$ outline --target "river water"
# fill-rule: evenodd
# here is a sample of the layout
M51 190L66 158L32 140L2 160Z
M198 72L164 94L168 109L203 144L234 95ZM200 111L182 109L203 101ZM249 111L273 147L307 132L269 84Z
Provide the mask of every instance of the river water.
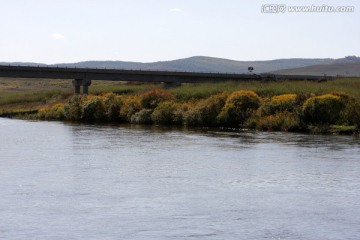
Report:
M349 136L330 136L276 133L203 131L172 129L164 129L157 127L77 125L67 123L12 120L0 118L0 239L306 239L360 239L360 139Z

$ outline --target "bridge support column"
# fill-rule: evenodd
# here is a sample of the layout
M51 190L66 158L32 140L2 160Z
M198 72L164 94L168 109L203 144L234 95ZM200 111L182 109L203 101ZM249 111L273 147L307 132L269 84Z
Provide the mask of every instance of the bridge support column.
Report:
M73 82L72 83L75 88L75 94L80 94L80 89L82 85L83 88L83 94L88 94L88 88L91 84L91 80L87 79L75 79L71 81Z
M171 88L180 87L181 85L181 83L179 82L162 82L162 88L167 89Z
M72 83L75 88L75 94L80 94L80 88L82 81L81 79L75 79L71 81L73 82Z
M88 94L88 88L91 84L91 80L89 79L83 79L82 82L83 90L83 94Z

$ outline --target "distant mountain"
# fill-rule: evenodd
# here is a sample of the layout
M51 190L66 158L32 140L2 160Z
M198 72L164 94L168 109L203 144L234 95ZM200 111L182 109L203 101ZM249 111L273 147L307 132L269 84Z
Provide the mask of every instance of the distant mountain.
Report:
M131 69L138 70L159 70L170 71L209 72L232 73L246 73L249 66L254 67L256 73L268 72L283 69L301 67L319 64L327 64L333 62L335 59L283 59L264 61L237 61L226 59L199 56L169 61L164 61L149 63L114 61L90 61L75 63L56 64L55 66L68 67L87 67L91 68L95 67L100 68Z
M49 66L46 64L39 63L27 62L0 62L0 65L7 65L22 66Z
M343 76L360 76L360 62L352 62L348 63L335 63L323 65L316 65L299 68L288 69L275 71L273 73L277 74L292 75L323 75L334 76L338 75Z
M360 63L360 57L353 56L337 59L326 58L316 59L307 59L301 58L285 59L281 59L262 61L237 61L226 59L201 56L192 57L170 61L164 61L148 63L117 61L89 61L74 63L65 63L50 65L47 66L90 68L103 68L122 69L145 70L181 71L196 72L208 72L231 73L246 73L249 66L254 67L254 72L257 73L273 72L286 69L295 69L318 65L346 64L355 63ZM46 66L45 64L29 63L0 63L1 64L42 66ZM355 66L355 70L350 72L350 74L357 71ZM337 69L341 70L341 66Z

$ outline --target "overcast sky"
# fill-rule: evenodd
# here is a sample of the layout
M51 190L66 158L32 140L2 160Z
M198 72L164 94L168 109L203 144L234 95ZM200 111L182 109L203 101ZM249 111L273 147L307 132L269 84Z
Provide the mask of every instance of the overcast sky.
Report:
M89 60L114 60L147 62L169 60L194 56L208 56L240 60L265 60L283 58L338 58L350 55L360 56L360 1L352 0L337 1L297 0L267 1L245 0L76 0L0 0L0 61L14 61L48 63L75 62ZM324 5L335 6L355 6L354 13L261 13L262 5L270 3L291 5L318 6Z

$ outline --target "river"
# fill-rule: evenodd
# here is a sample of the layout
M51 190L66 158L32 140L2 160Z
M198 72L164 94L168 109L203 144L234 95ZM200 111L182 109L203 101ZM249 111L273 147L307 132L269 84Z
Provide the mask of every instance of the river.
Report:
M248 132L225 132L214 130L191 130L124 125L120 126L80 125L66 123L16 120L0 118L0 239L219 239L360 239L360 139L349 136L333 136L278 133Z

